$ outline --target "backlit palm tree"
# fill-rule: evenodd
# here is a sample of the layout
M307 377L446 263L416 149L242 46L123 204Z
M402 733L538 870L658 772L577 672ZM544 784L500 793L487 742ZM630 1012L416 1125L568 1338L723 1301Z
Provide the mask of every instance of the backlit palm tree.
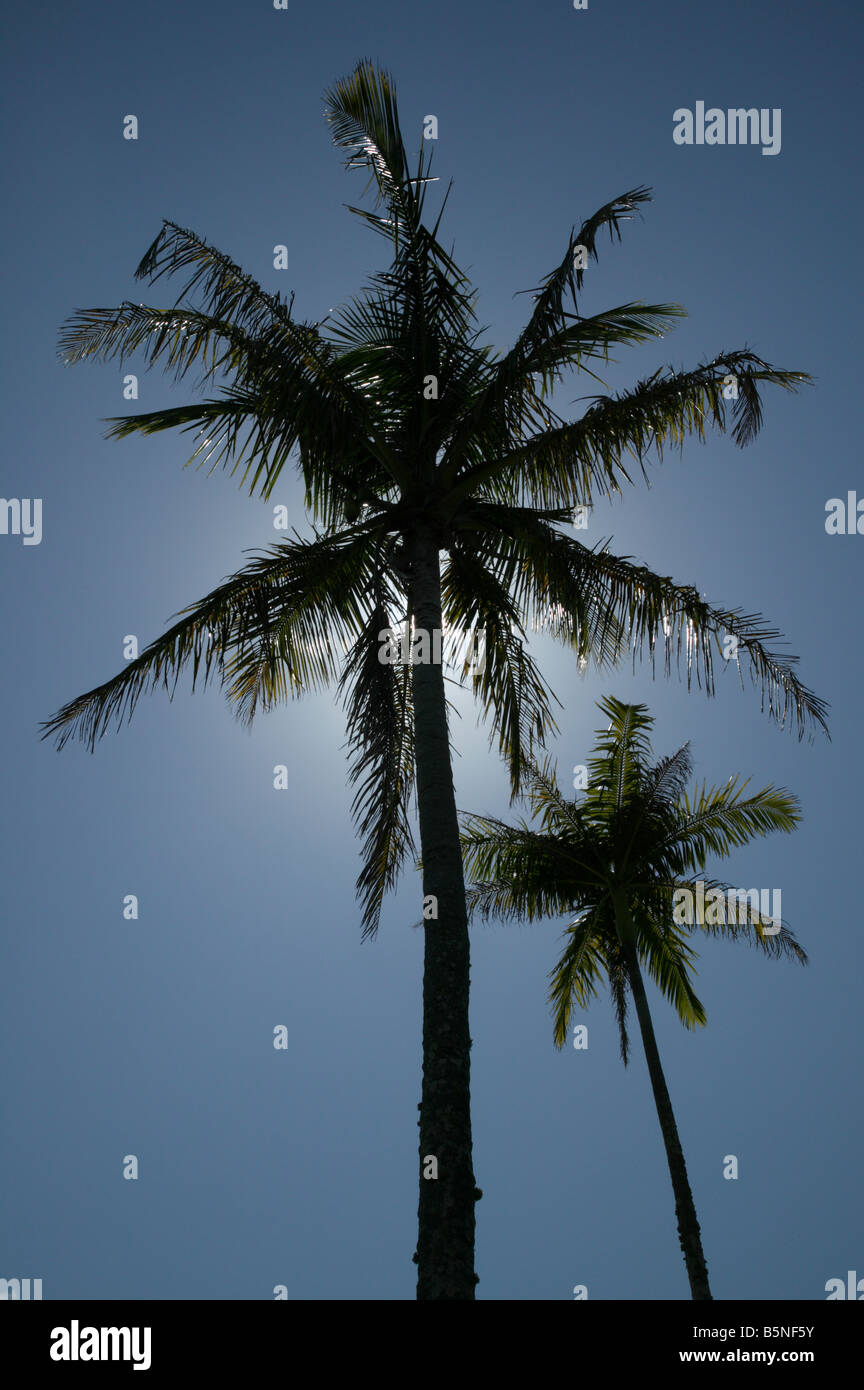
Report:
M792 831L800 818L797 800L786 790L770 787L746 796L747 784L733 778L722 788L701 788L691 800L685 789L693 771L689 745L653 764L648 736L654 722L644 705L628 705L610 697L598 703L610 720L587 764L588 784L583 798L562 797L549 766L533 766L527 777L527 793L538 828L475 815L464 816L463 844L470 910L486 918L527 921L575 911L562 956L550 977L555 1041L559 1049L566 1040L575 1004L585 1009L605 976L617 1017L623 1061L628 1061L627 1009L630 998L635 1006L674 1192L679 1236L694 1301L712 1299L699 1227L683 1153L656 1042L642 974L643 965L689 1029L706 1021L690 980L695 955L688 941L695 930L750 942L769 955L808 959L790 931L735 889L694 875L711 855L724 857L756 836L775 830Z

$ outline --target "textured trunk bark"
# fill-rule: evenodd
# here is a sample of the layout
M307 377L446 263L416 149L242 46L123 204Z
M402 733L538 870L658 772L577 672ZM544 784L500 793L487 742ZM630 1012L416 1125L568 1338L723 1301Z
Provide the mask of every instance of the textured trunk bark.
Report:
M631 987L668 1163L675 1201L678 1231L693 1301L714 1301L709 1286L707 1267L701 1243L701 1234L673 1110L660 1059L646 994L626 908L616 907ZM626 922L620 919L626 914Z
M423 994L423 1075L420 1111L420 1159L417 1299L422 1300L474 1300L476 1280L474 1272L475 1197L470 1110L470 1061L469 1004L470 958L464 879L449 746L443 666L431 662L412 667L419 824L423 863L423 893L437 899L437 920L424 921L425 947ZM441 583L437 537L423 527L416 533L413 546L412 605L416 627L432 633L441 630ZM437 1177L423 1175L434 1171L430 1159L436 1159Z

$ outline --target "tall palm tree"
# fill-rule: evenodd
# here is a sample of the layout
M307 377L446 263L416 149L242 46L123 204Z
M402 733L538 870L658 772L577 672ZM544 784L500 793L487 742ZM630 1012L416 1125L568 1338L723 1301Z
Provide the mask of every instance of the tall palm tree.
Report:
M65 705L43 728L61 746L74 734L92 748L113 722L131 716L141 694L160 685L172 693L182 670L203 683L215 676L243 721L287 698L336 683L347 710L354 815L365 846L358 886L365 935L376 933L383 897L414 850L410 806L416 792L426 903L420 1156L438 1159L438 1180L419 1180L418 1298L473 1299L474 1182L469 1103L469 942L442 663L382 662L381 634L406 622L414 633L447 630L460 682L469 680L519 788L523 754L554 729L553 699L526 647L524 621L553 612L550 632L583 659L608 665L625 652L663 649L667 666L685 650L687 675L713 689L713 657L723 633L736 635L771 715L804 728L825 722L825 705L796 678L793 659L767 649L776 634L753 617L704 602L698 591L611 554L606 544L589 549L561 529L575 507L621 491L630 458L639 467L712 424L744 446L760 428L762 382L794 391L806 374L777 369L745 350L721 355L686 372L658 371L626 393L600 396L575 423L558 417L547 398L566 370L607 358L613 345L655 340L683 312L675 305L628 304L585 318L575 306L586 258L594 258L604 228L613 240L650 194L640 187L609 202L568 237L562 261L541 281L525 329L501 356L480 342L469 282L437 237L443 206L431 228L422 220L431 180L428 142L411 172L390 77L365 60L325 96L333 142L348 152L347 167L369 173L373 205L352 210L389 244L391 263L355 298L318 323L298 320L291 299L270 292L194 232L166 221L135 273L152 283L181 271L188 277L171 309L132 303L74 313L60 337L64 361L121 359L137 350L181 379L193 368L214 388L207 400L110 420L109 438L180 428L203 436L189 461L230 470L253 493L269 499L285 464L297 457L312 531L272 546L193 606L112 679ZM485 665L472 670L463 653L473 630L485 630ZM727 406L723 382L737 377L738 398Z
M526 778L527 796L540 829L475 815L464 816L463 847L471 913L519 921L575 911L575 918L565 933L566 946L550 978L555 1042L560 1049L567 1037L574 1006L587 1007L605 974L617 1018L623 1061L628 1062L627 1005L633 997L674 1192L679 1235L693 1300L712 1299L697 1217L673 1110L660 1059L642 974L643 964L688 1028L706 1023L705 1012L690 983L695 955L687 939L697 927L709 934L749 941L771 956L788 955L806 964L807 956L786 926L763 913L762 904L740 900L736 889L700 877L701 891L691 871L702 870L708 856L728 857L732 849L772 830L792 831L801 818L797 801L787 790L770 787L746 796L747 783L734 778L721 788L703 786L691 800L685 789L693 772L689 744L652 765L649 734L654 722L645 705L627 705L610 696L597 703L611 723L601 732L588 766L588 786L583 799L562 797L549 764L532 766Z

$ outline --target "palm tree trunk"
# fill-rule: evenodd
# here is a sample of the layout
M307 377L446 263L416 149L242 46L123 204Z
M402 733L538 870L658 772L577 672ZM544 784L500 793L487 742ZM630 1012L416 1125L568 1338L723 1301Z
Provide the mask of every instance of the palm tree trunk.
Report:
M709 1285L707 1267L702 1247L700 1229L673 1110L661 1063L646 994L629 922L622 941L631 986L674 1193L679 1239L684 1258L693 1301L713 1301Z
M423 867L423 892L437 901L437 917L424 922L425 946L423 993L423 1075L420 1111L420 1159L417 1299L422 1300L474 1300L476 1280L474 1272L475 1192L470 1112L469 941L463 869L451 763L443 667L430 661L412 668L418 805ZM430 528L420 527L412 544L412 605L416 626L431 633L442 630L441 584L437 536Z

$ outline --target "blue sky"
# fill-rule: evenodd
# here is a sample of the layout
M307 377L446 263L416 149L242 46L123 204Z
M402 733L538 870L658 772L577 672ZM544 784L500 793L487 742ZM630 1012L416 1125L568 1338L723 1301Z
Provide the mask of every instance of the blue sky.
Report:
M5 1150L0 1274L42 1278L45 1298L267 1299L283 1283L292 1299L414 1298L422 946L419 879L409 871L373 942L362 943L353 886L360 860L350 821L342 713L326 695L279 708L245 732L215 691L144 699L130 725L89 753L39 742L38 721L120 669L125 634L151 641L174 615L275 539L271 507L242 493L230 476L185 470L188 436L106 442L101 419L126 412L119 365L63 369L56 360L58 326L76 307L170 300L171 286L140 287L131 274L165 217L197 230L274 290L295 291L298 315L318 319L380 268L381 245L342 206L359 201L364 179L345 173L322 120L322 91L368 55L395 74L405 134L419 142L425 114L439 117L434 173L454 180L444 231L478 288L489 341L505 349L528 311L527 291L560 260L571 227L615 195L648 183L655 199L586 277L584 313L634 300L682 302L689 314L665 341L622 352L603 380L619 390L668 361L680 368L740 346L816 379L797 396L768 391L763 433L743 452L721 435L667 457L644 484L592 514L590 534L731 606L765 614L801 657L801 677L831 704L831 739L801 744L762 715L757 692L725 672L714 700L640 668L580 677L568 655L537 639L542 667L563 704L554 750L563 782L589 751L603 693L651 704L658 754L692 739L698 777L720 782L736 772L790 787L804 803L802 827L737 853L724 870L732 881L782 887L784 914L812 958L807 970L717 942L702 948L697 987L710 1019L698 1034L686 1034L654 992L655 1021L717 1298L824 1299L826 1280L864 1266L861 1220L859 827L862 537L825 535L825 502L864 486L859 455L859 127L852 104L862 23L852 3L705 6L596 0L582 13L563 3L300 5L155 3L15 12L3 83L11 212L4 221L6 435L1 495L44 500L41 544L0 534L4 632L2 1037ZM664 1154L641 1052L623 1069L608 1001L590 1009L588 1051L554 1050L545 994L563 923L473 929L472 1019L479 1298L561 1300L585 1283L591 1300L687 1297ZM782 110L782 150L675 145L673 111L705 105ZM506 812L507 776L466 700L454 728L457 804L466 811ZM193 388L141 371L138 410L183 402ZM574 378L557 402L575 416L598 384ZM300 491L287 472L274 497L303 525ZM289 767L291 789L273 790L273 765ZM139 1157L139 1181L122 1179L124 1155ZM724 1155L739 1156L739 1180L723 1180ZM141 916L123 921L123 896L135 893ZM138 141L121 138L126 114L139 117ZM273 269L273 245L288 245L288 270ZM271 1046L277 1024L288 1027L288 1051Z

